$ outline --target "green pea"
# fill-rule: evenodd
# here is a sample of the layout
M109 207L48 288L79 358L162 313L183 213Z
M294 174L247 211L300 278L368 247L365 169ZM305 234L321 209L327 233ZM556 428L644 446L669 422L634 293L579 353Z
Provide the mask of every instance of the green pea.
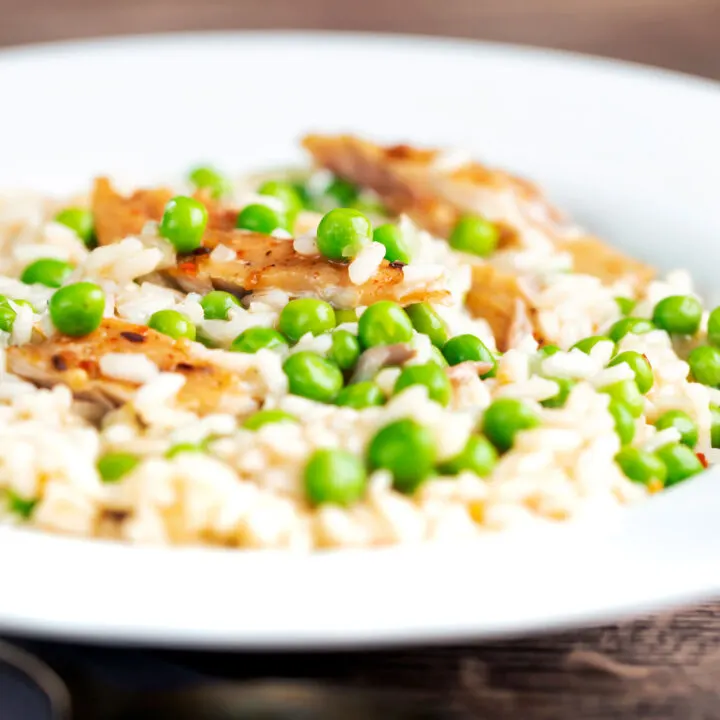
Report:
M8 299L4 296L0 295L0 330L7 332L11 332L16 318L17 313L11 306Z
M443 368L449 367L449 364L439 348L433 345L430 349L430 362L433 362ZM483 376L487 377L488 375Z
M251 327L242 332L231 344L230 350L234 352L239 352L252 354L257 352L262 349L279 349L288 347L288 343L284 336L279 332L271 328L259 327Z
M178 195L167 203L158 231L160 235L168 240L179 253L189 253L202 246L202 238L208 222L208 212L206 207L199 201L193 198Z
M411 419L400 419L381 428L372 439L368 448L368 461L372 469L382 468L389 471L393 477L393 487L401 493L412 494L432 472L435 463L436 451L433 435L428 429Z
M357 323L357 315L355 309L335 309L336 325L340 325L346 323Z
M205 319L212 320L228 320L229 310L240 307L240 301L232 294L228 292L217 290L213 290L208 293L199 301L203 309Z
M645 319L632 317L627 317L615 322L608 331L608 335L610 339L617 343L628 334L632 333L637 335L644 334L656 329L654 325L651 321Z
M698 442L699 432L697 425L687 413L680 410L669 410L662 414L655 422L655 427L659 430L670 428L674 428L680 433L680 442L690 448L694 448Z
M707 326L707 339L710 344L716 347L720 347L720 307L716 308L709 314Z
M636 428L635 419L632 413L624 403L615 399L611 399L608 406L608 410L614 419L615 430L620 440L621 445L626 445L633 441Z
M500 452L505 452L513 446L515 438L518 432L536 427L541 423L536 413L531 407L520 400L513 398L501 398L496 400L486 409L483 420L483 431L488 438Z
M611 384L601 389L600 392L607 393L612 398L620 402L624 403L632 415L637 418L641 415L644 408L644 397L640 392L635 380L623 380Z
M427 388L429 398L443 406L447 406L452 396L452 387L445 370L432 361L424 364L410 365L403 369L396 382L394 392L398 393L407 388L414 385L421 385Z
M332 335L332 343L330 353L330 358L343 370L351 369L357 363L361 350L358 338L353 334L345 330L335 330Z
M238 215L236 222L237 228L265 235L270 235L276 230L288 230L288 221L285 214L267 206L262 204L249 204L242 209Z
M347 207L356 202L359 196L359 188L351 182L339 177L334 177L325 189L325 194L329 196L335 200L340 207Z
M296 342L307 333L317 336L334 328L336 324L335 312L329 303L313 298L301 298L289 301L283 308L278 319L278 329L291 341Z
M264 409L258 411L244 421L242 427L249 430L255 431L266 425L281 422L289 422L298 423L297 417L289 413L279 409Z
M443 354L449 365L454 366L467 361L475 361L488 362L494 367L489 371L480 377L485 378L490 377L495 371L497 364L496 358L483 342L477 337L471 334L462 334L454 337L447 341L442 349Z
M214 349L218 347L217 343L207 335L203 333L202 329L196 329L196 341L204 346L209 349Z
M562 350L556 345L552 344L548 344L538 349L537 353L541 359L555 355Z
M619 354L609 362L609 367L616 366L625 363L630 367L634 374L638 388L643 395L647 393L652 387L654 383L653 371L649 362L645 356L635 351L626 351Z
M343 388L337 396L336 403L339 406L350 407L356 409L364 409L370 407L383 405L385 400L383 393L375 383L367 381L349 385Z
M56 222L65 226L74 231L87 247L91 248L95 246L94 227L94 220L92 212L88 209L75 207L70 207L59 211L54 218Z
M373 233L373 240L381 244L385 247L385 259L389 262L398 262L406 264L410 263L411 259L410 250L403 236L401 229L397 225L390 223L378 226Z
M302 351L294 354L287 358L283 365L283 369L288 379L290 393L321 402L329 403L334 401L343 386L343 376L339 368L333 363L312 352Z
M497 247L500 235L497 226L491 222L481 217L472 215L466 215L459 220L451 232L449 238L449 244L453 249L482 257L487 257L493 253Z
M103 482L108 483L113 483L118 481L131 472L140 463L140 458L136 455L125 452L112 452L104 455L98 460L97 465L98 472Z
M358 334L362 345L366 348L374 346L409 342L412 338L413 330L411 320L400 305L391 301L379 301L369 306L360 317L358 323Z
M190 182L198 189L208 191L214 199L218 199L228 194L231 189L231 183L226 177L214 168L207 166L202 166L194 168L190 173L189 178Z
M695 297L678 295L665 298L656 304L653 313L653 322L659 328L674 334L693 335L699 330L702 314L702 305Z
M620 312L623 316L628 316L633 310L637 304L635 300L631 298L619 296L615 298L618 308Z
M692 376L699 383L712 387L718 387L720 384L720 349L713 346L700 346L693 349L687 358Z
M553 377L551 378L547 378L558 384L558 390L557 394L542 401L541 404L547 408L559 408L564 407L572 389L576 383L572 379Z
M448 340L448 329L445 322L429 303L423 302L409 305L405 309L416 331L427 335L435 346L442 348Z
M370 241L372 234L372 225L369 219L359 211L348 208L339 208L329 211L318 224L316 242L322 255L331 260L342 261L348 260L356 256L364 244Z
M615 343L610 337L602 335L598 335L596 336L591 336L583 339L574 344L570 349L576 349L584 353L589 355L592 349L601 342L605 342L612 343L613 351L614 353Z
M468 440L463 450L457 455L439 466L438 471L444 475L456 475L464 471L470 471L481 477L488 476L497 462L498 456L496 449L488 439L480 435L472 435Z
M321 449L314 452L305 467L304 478L305 495L310 504L316 506L324 504L331 504L348 507L361 499L365 491L367 480L367 474L363 462L356 456L346 451L338 449Z
M659 448L656 452L657 457L664 463L667 472L666 481L666 487L670 487L679 483L686 479L703 471L703 465L694 452L690 448L683 444L677 443L672 443Z
M172 446L166 451L165 456L168 459L172 459L186 453L203 453L207 451L207 441L202 441L198 443L184 442L178 443Z
M306 182L302 180L295 181L291 181L290 183L301 202L301 208L316 211L319 210L316 200L310 191Z
M283 203L289 216L293 218L303 209L303 201L296 188L292 183L280 180L268 180L262 184L258 190L258 194L276 198Z
M5 494L8 510L12 513L26 520L31 517L39 501L34 498L24 498L12 490L8 489Z
M41 284L51 288L60 288L71 274L73 270L73 266L64 261L52 258L43 258L30 263L23 271L20 277L21 281L26 284Z
M615 460L625 475L631 480L648 486L653 481L664 484L667 474L667 469L662 460L655 455L637 448L625 447L616 454Z
M49 302L49 313L52 321L57 330L66 335L77 337L86 335L97 329L101 323L105 307L105 295L102 289L93 283L85 282L79 282L62 287L54 293Z
M196 334L196 329L193 323L183 314L175 310L168 309L155 312L150 318L147 326L174 339L182 339L195 340Z
M615 430L620 440L621 445L627 445L633 440L636 429L635 419L632 413L624 403L615 399L611 399L608 406L608 410L614 419Z
M720 448L720 408L716 405L710 405L710 414L711 418L710 433L711 446L715 448Z

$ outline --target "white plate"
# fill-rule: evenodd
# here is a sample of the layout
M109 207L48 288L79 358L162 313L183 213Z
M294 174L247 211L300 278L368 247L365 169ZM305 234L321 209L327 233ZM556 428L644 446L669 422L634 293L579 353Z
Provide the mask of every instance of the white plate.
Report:
M661 71L550 52L460 42L384 37L272 34L235 34L133 39L13 50L0 53L0 185L68 191L83 186L94 172L110 172L140 181L185 170L194 161L209 159L233 171L297 159L296 139L307 130L351 130L384 139L457 146L537 179L584 224L640 256L666 268L684 266L692 270L706 291L712 291L720 263L720 92L715 84ZM403 642L466 640L602 622L644 611L720 595L720 472L714 471L629 511L538 534L511 534L464 545L317 554L310 556L213 550L140 548L68 539L4 528L0 532L0 627L90 640L237 647L367 646Z

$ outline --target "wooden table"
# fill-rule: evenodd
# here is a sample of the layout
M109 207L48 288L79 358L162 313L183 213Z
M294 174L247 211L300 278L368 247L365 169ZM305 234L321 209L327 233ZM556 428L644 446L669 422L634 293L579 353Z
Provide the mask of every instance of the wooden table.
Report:
M257 676L318 677L360 684L389 685L428 690L454 705L470 709L478 717L532 720L663 718L698 720L720 718L720 604L612 627L524 640L441 649L428 648L379 653L237 657L237 667L251 666ZM98 35L195 29L278 28L311 28L439 34L535 44L606 55L668 67L720 79L720 0L364 0L356 3L329 0L0 0L0 45ZM228 658L204 656L204 665L228 667Z
M720 79L720 0L359 0L353 3L348 0L0 0L0 45L97 35L196 29L313 28L435 34L534 44L599 54L665 66Z
M645 618L623 625L518 640L449 647L406 648L381 652L268 655L214 654L190 657L189 662L200 669L239 679L282 677L297 679L318 679L324 682L410 690L426 695L429 707L438 706L456 711L463 717L475 717L490 720L633 720L640 718L658 720L717 720L720 716L720 605L708 605L685 611Z

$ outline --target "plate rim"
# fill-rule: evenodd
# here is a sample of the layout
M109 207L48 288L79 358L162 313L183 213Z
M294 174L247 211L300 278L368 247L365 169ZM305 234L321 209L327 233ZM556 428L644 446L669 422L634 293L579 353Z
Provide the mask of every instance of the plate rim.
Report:
M369 635L366 625L338 634L338 626L332 623L295 636L278 637L272 634L247 636L248 626L220 627L217 622L149 628L142 623L103 623L100 618L90 619L69 606L62 622L42 617L36 605L32 612L10 611L4 606L10 596L21 609L22 594L0 592L0 626L10 629L89 640L133 642L141 644L254 648L380 647L402 643L445 642L476 638L508 637L544 627L548 631L581 624L600 623L650 609L659 609L720 594L720 569L703 581L699 574L684 589L669 590L651 600L616 603L604 612L595 608L577 614L569 620L558 617L541 622L529 618L477 631L469 613L453 623L437 624L419 631L417 626L388 627ZM9 66L22 61L42 61L59 51L78 55L111 51L128 51L139 44L148 49L238 40L246 43L291 42L351 43L369 50L397 45L441 51L463 51L516 57L525 60L580 66L590 72L607 72L667 83L682 83L683 87L710 91L720 104L720 81L648 65L542 47L407 34L321 31L216 31L184 33L151 33L23 45L0 49L0 66ZM88 539L71 539L27 530L1 529L0 549L13 544L28 547L42 566L42 549L51 542L60 544L78 557L94 563L105 546L112 545L114 557L157 556L171 556L177 567L182 559L198 553L224 559L238 551L171 547L152 549ZM348 549L303 556L283 552L279 564L290 562L304 566L333 563L348 557ZM265 562L273 551L240 551L234 561ZM374 558L400 555L405 549L393 548L359 551ZM8 569L28 579L19 557L8 560ZM98 578L111 582L109 569L95 566ZM561 528L564 543L578 528ZM716 481L720 476L720 467L702 476ZM474 581L463 586L469 593L481 590ZM93 603L107 597L104 588L92 596ZM43 584L36 578L29 581L37 592L42 592ZM624 517L642 515L641 508L624 511ZM62 575L54 574L54 581L61 587ZM559 547L555 538L547 540L551 547ZM223 590L232 591L233 583L226 583ZM222 605L228 619L231 607ZM311 595L303 595L303 602L311 602ZM692 482L709 486L707 479ZM122 597L129 602L134 601L126 592ZM315 614L316 621L322 622L322 615ZM428 590L427 582L417 586ZM420 552L424 561L426 545ZM526 586L515 583L517 591ZM280 591L282 583L272 587Z

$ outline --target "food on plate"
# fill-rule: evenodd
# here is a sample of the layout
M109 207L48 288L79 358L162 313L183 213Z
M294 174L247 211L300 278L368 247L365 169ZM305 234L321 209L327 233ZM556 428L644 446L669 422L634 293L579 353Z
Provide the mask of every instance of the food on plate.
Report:
M313 136L303 140L315 167L246 176L236 181L212 166L195 166L184 180L155 188L119 189L107 178L96 179L90 193L63 201L8 192L0 201L0 521L53 532L142 543L307 550L470 539L486 533L548 525L614 511L686 481L720 458L720 309L707 310L684 271L658 278L650 266L574 226L531 182L450 153L401 145L383 147L353 136Z
M439 150L421 150L405 145L382 147L352 136L311 136L305 138L304 145L319 165L349 181L374 190L393 213L406 215L428 232L448 240L454 250L482 258L493 255L497 249L556 250L556 257L566 253L575 272L592 275L607 283L622 279L636 288L652 279L654 272L652 268L587 235L571 224L548 202L534 185L505 172L457 157L445 157ZM508 336L516 316L521 323L531 321L533 308L522 288L522 280L516 271L505 273L501 263L491 266L476 264L473 268L473 283L466 300L475 314L488 320L501 347L513 341Z
M168 241L179 253L160 271L165 278L187 292L206 293L214 289L221 289L239 296L277 288L294 297L310 294L327 299L337 307L355 307L386 299L408 303L427 298L440 302L450 293L438 284L419 287L406 281L402 269L391 264L375 251L353 263L336 262L320 253L314 238L305 238L305 243L288 242L290 235L285 228L270 228L263 234L252 228L227 226L227 218L235 216L240 218L248 207L265 207L253 204L236 214L233 209L211 212L200 221L200 235L189 229L187 238L174 230ZM127 198L117 195L105 179L96 183L92 206L97 225L97 237L101 245L110 244L124 237L129 228L136 233L150 221L159 222L159 236L168 236L167 226L174 227L167 217L177 210L177 200L165 191L141 191ZM204 207L197 199L183 198L189 202ZM167 200L167 210L158 200ZM349 246L352 237L343 239ZM193 223L185 222L186 229Z

